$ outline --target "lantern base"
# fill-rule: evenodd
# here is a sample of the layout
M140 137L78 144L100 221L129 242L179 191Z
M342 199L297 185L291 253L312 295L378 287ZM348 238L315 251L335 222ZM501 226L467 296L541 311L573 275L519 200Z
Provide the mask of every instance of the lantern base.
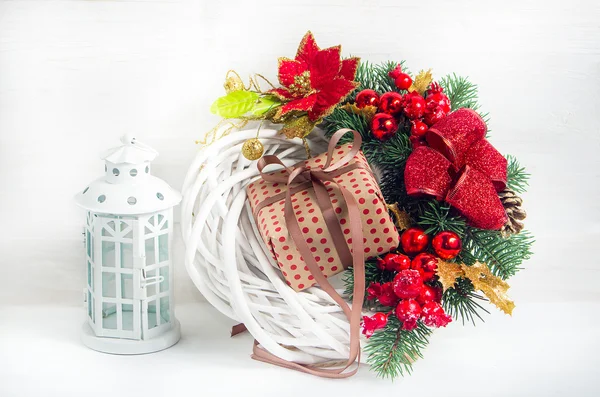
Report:
M170 330L160 335L150 339L144 340L139 340L123 339L107 337L97 337L94 332L87 322L83 324L81 336L82 342L89 348L98 351L111 354L128 355L145 354L160 351L168 348L176 344L180 338L180 323L175 319Z

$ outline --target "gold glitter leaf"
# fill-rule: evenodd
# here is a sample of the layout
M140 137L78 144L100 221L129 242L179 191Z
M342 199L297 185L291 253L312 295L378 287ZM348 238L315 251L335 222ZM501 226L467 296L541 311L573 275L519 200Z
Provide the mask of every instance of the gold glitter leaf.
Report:
M439 281L441 282L443 287L443 291L445 291L449 288L453 287L455 283L457 278L463 276L463 271L460 264L453 263L444 261L438 258L437 268L436 272L439 277Z
M399 203L395 203L387 206L388 210L394 214L395 220L395 224L399 232L407 229L411 227L411 219L408 213L399 209L398 204Z
M355 104L348 103L340 107L349 113L357 114L363 116L367 121L371 121L377 112L377 107L368 105L362 108L358 108Z
M300 116L302 117L292 118L286 121L283 128L279 132L284 135L289 139L296 138L303 138L307 136L313 129L317 123L311 121L307 116Z
M481 290L490 301L494 305L507 314L511 315L515 306L514 302L509 299L508 300L507 291L510 287L507 283L498 277L493 275L487 265L476 261L475 265L469 266L462 264L461 267L466 277L470 279L475 288Z
M247 91L233 91L224 96L217 99L212 105L210 109L212 113L225 118L239 118L252 109L259 97L258 93Z
M431 69L425 72L425 71L421 70L415 78L413 82L408 91L410 92L417 91L421 95L423 95L433 80Z

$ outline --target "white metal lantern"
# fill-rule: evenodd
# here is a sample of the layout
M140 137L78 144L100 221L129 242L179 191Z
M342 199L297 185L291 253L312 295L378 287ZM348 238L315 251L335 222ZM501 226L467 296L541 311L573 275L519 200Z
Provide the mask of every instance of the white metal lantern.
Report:
M173 271L171 250L173 225L173 207L181 201L181 194L172 188L164 181L150 174L152 160L158 155L156 151L128 136L121 138L123 145L109 150L102 157L105 161L105 176L93 182L75 197L76 203L87 210L85 229L87 285L84 290L87 319L83 326L82 341L90 348L103 352L121 354L138 354L158 351L174 345L180 338L179 324L174 315L173 306Z

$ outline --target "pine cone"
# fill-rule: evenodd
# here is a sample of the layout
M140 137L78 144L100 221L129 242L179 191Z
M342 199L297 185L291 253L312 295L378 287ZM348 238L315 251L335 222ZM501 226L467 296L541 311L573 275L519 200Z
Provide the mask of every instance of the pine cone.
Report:
M523 200L512 190L507 188L498 194L506 212L508 219L507 223L502 227L501 232L504 237L507 237L512 234L518 234L524 228L524 224L520 222L526 218L526 211L521 207Z

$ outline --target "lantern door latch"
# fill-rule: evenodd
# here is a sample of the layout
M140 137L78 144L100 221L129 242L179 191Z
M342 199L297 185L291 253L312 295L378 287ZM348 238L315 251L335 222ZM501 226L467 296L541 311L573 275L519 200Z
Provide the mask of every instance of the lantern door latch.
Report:
M143 288L160 283L164 281L164 276L157 276L147 277L146 274L146 270L142 268L141 287Z

